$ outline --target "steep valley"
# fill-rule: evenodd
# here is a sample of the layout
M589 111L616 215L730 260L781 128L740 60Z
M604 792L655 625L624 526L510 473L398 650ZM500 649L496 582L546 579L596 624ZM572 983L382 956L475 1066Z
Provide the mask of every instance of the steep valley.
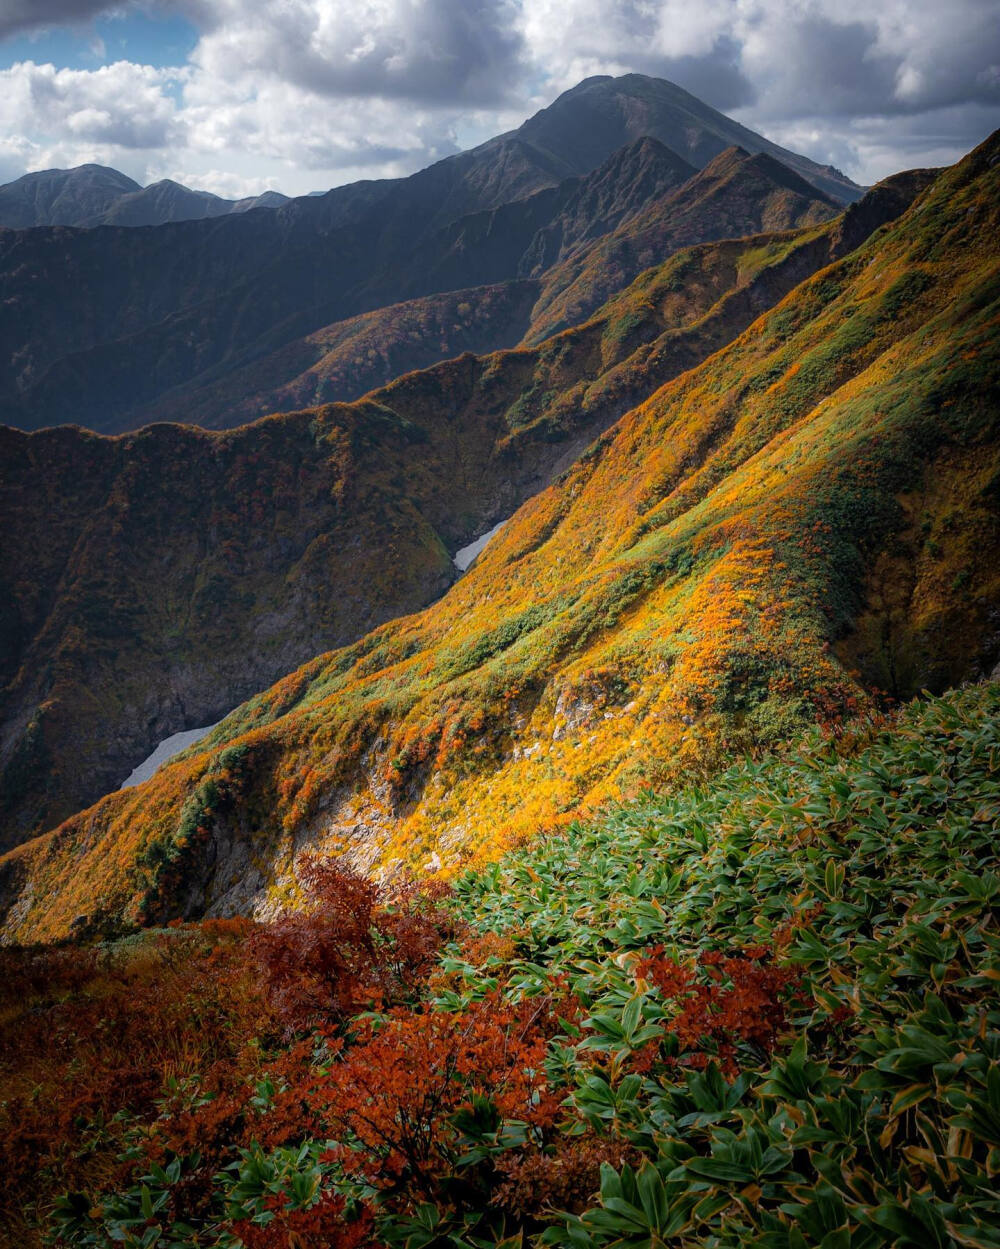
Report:
M460 360L406 377L353 407L272 419L248 428L302 437L311 423L335 443L342 427L387 421L403 445L416 424L415 408L445 412L503 378L485 444L516 456L517 447L569 450L593 383L568 390L563 361L611 345L613 365L570 374L617 390L599 425L626 414L517 513L440 602L313 660L228 716L207 741L135 789L113 794L0 860L7 936L25 941L115 931L186 914L272 913L298 894L296 871L305 852L317 849L384 876L429 862L452 872L614 795L711 769L734 752L872 707L876 686L898 698L986 673L997 663L1000 572L998 383L1000 149L995 135L859 246L830 251L848 219L739 248L694 249L641 279L596 319L527 351ZM486 507L477 481L474 524L452 520L433 530L456 545L521 501L498 490ZM710 258L755 279L731 286L671 281L671 263L712 276ZM248 434L180 434L154 426L132 442L182 436L212 446L238 445ZM721 336L684 357L703 318ZM789 284L795 255L814 257ZM540 370L560 385L531 385ZM80 438L72 430L30 438Z
M728 343L807 276L845 254L904 210L933 175L917 172L890 178L832 222L685 249L643 274L583 324L530 347L478 357L468 355L401 378L358 402L285 415L221 434L162 424L113 440L68 427L27 435L4 429L0 505L19 537L0 551L5 698L0 743L3 844L10 847L108 793L167 734L209 723L317 653L352 641L380 622L426 605L452 582L450 553L508 515L570 463L598 434L664 383ZM391 307L357 328L360 336L406 325L407 311ZM325 368L345 367L351 339L325 356ZM276 407L305 397L295 385L269 394ZM607 290L621 271L593 265L597 285ZM481 292L468 292L469 307L482 307Z

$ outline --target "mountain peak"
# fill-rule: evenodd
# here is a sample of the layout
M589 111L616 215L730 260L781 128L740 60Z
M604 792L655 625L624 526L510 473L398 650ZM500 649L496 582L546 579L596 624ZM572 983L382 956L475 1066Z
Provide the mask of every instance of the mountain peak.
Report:
M750 154L767 153L842 205L856 201L864 190L836 171L786 149L729 118L672 81L631 72L617 77L596 76L582 81L525 122L516 133L544 151L557 151L580 173L588 172L619 148L644 134L657 139L698 168L702 168L727 148L736 145Z
M0 188L0 224L13 228L24 228L37 225L75 225L87 217L104 212L122 196L141 189L138 183L119 171L99 164L87 164L68 169L52 169L32 172Z
M835 199L800 176L784 162L765 152L758 152L747 156L746 165L752 168L789 189L801 194L815 196L819 193L820 197L832 203L836 203Z
M583 92L597 85L615 81L612 75L592 75L582 80L572 87L561 93L557 100L566 99Z
M620 148L615 152L596 170L587 177L593 178L605 171L619 170L623 168L656 164L672 170L684 179L691 177L697 172L697 168L657 138L649 135L643 135Z
M749 152L739 144L727 148L709 162L700 173L699 178L707 182L726 182L733 179L756 177L809 200L819 201L834 207L840 206L833 197L802 177L782 161L766 152Z

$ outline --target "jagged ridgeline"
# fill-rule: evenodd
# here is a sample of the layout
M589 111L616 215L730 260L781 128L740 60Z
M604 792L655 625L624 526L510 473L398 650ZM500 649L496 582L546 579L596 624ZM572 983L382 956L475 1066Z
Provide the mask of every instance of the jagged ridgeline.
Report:
M526 278L539 283L545 271L642 210L647 201L693 183L729 151L738 150L751 176L772 184L756 203L731 201L734 217L710 195L694 209L703 231L685 243L790 227L832 215L864 191L836 171L770 143L668 82L637 75L585 80L512 132L403 178L359 182L263 211L228 211L242 206L196 196L170 183L122 194L121 176L107 170L49 171L0 190L0 222L73 221L112 223L99 230L49 227L0 231L0 339L10 348L0 360L0 419L26 429L73 421L110 434L168 418L226 428L270 411L265 394L292 382L323 354L313 335L337 335L329 326L401 301ZM464 333L449 322L445 339L417 330L415 345L394 317L383 324L406 368L422 367L464 348L495 349L517 344L530 319L523 291L510 301L501 300ZM364 381L364 366L326 372L324 392L302 402L351 399L394 375L388 371ZM199 220L173 221L158 228L134 229L126 223L174 217L178 195ZM448 299L431 299L431 319L445 316ZM749 223L745 208L764 210L768 220ZM58 298L49 278L59 274Z
M993 666L1000 573L998 379L1000 144L995 136L926 190L906 213L851 254L804 282L734 342L650 396L597 441L563 477L523 507L473 569L436 605L314 661L228 717L203 749L173 764L136 790L111 796L3 860L9 936L42 938L207 911L267 910L294 892L294 857L308 847L346 855L369 870L420 862L433 852L450 868L470 857L487 856L586 803L716 761L724 753L864 706L874 686L899 696L922 686L945 687Z
M465 349L481 351L533 343L591 317L601 304L644 270L684 247L711 240L740 238L763 231L774 233L827 220L837 213L838 204L771 157L729 147L699 172L649 136L618 151L588 177L566 181L559 188L452 224L408 266L431 264L433 286L466 287L474 276L518 275L505 282L424 296L326 326L208 381L197 379L142 409L143 419L192 419L209 427L226 426L297 404L353 399L409 369L425 367ZM396 265L390 282L381 282L379 300L428 283L415 274L401 287ZM486 264L484 254L500 247L507 259Z

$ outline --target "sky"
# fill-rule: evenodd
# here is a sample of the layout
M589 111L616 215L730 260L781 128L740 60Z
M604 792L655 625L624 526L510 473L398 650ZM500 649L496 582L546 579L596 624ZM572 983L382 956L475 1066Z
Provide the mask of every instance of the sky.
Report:
M867 184L902 168L951 163L1000 125L1000 0L116 0L0 0L0 183L34 170L93 162L114 166L144 184L166 177L233 198L275 188L293 196L355 180L404 174L515 126L587 75L639 72L667 78L772 139Z

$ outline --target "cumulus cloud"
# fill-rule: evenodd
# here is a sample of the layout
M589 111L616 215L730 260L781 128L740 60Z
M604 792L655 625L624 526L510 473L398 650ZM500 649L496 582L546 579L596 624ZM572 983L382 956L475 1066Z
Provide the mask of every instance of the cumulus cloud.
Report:
M839 134L817 124L781 124L771 128L773 138L784 146L804 154L821 163L831 163L843 168L863 170L864 181L873 182L901 169L915 167L939 167L950 163L979 142L1000 125L999 112L977 104L960 104L926 113L852 119Z
M695 6L684 0L539 0L524 6L526 41L535 65L546 67L549 80L565 88L587 74L636 70L667 77L768 136L824 162L835 163L860 180L872 180L915 159L927 163L951 161L1000 124L1000 3L996 0L849 0L703 0ZM892 133L901 135L893 150Z
M511 125L587 75L636 71L666 77L777 140L868 181L906 163L952 160L1000 122L1000 0L735 0L432 0L135 0L4 0L0 38L9 33L133 9L184 16L200 34L187 65L164 71L125 62L88 72L25 63L6 71L0 86L1 169L21 152L34 168L55 152L116 163L158 171L183 168L201 186L266 182L295 193L355 177L401 174Z
M354 0L349 5L336 0L286 0L282 5L245 3L241 0L214 0L211 27L195 50L194 62L208 77L232 81L248 75L266 75L322 96L395 98L448 104L500 101L519 74L523 39L517 25L520 11L514 0Z
M744 66L759 88L758 106L762 113L785 116L806 112L818 116L894 115L945 107L964 102L1000 103L1000 91L990 83L991 69L1000 66L1000 6L993 0L894 0L875 6L861 0L839 0L838 4L801 6L794 0L774 0L759 4L742 42Z
M745 88L740 104L755 105L760 115L850 116L919 111L973 100L997 102L1000 74L1000 4L995 0L885 0L876 5L867 0L703 0L695 6L687 0L536 0L523 6L527 41L536 62L565 84L601 69L646 66L699 76L709 101L722 108L721 97L731 93L734 73Z
M243 177L222 169L210 169L204 172L182 167L170 167L159 171L155 181L168 179L195 190L208 191L228 199L237 200L259 196L267 191L281 191L275 177Z
M732 0L702 0L697 4L676 0L650 3L645 0L533 0L521 6L525 40L533 63L548 81L566 89L591 74L639 72L668 78L696 94L702 94L717 108L732 108L751 101L754 89L742 70Z
M214 102L204 80L197 78L186 98L185 116L189 127L189 145L192 150L223 156L235 145L273 161L291 160L298 167L317 171L344 167L396 172L425 163L425 156L446 155L456 150L448 124L433 111L400 107L396 102L378 99L332 100L315 96L295 85L263 82L250 97L236 96L220 104Z
M20 176L25 170L37 167L38 145L23 136L0 136L0 184L11 181Z
M0 129L12 136L40 136L111 148L157 148L184 141L184 124L178 115L177 105L167 89L185 76L183 71L161 70L122 61L91 71L62 69L27 61L0 72Z

